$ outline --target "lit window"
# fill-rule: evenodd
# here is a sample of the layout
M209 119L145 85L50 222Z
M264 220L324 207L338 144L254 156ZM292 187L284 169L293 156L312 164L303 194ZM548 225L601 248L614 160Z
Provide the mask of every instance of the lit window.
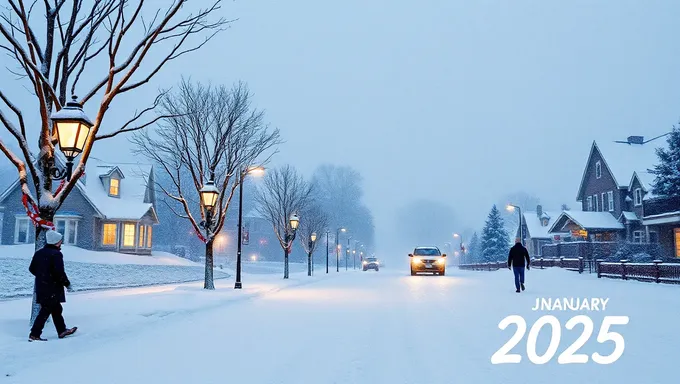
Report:
M140 248L144 247L144 242L145 226L141 226L139 227L138 246Z
M135 241L136 224L131 224L127 223L125 224L124 225L124 231L123 246L128 247L134 247Z
M103 239L102 244L106 246L116 245L117 229L117 223L107 223L103 225Z
M16 228L15 243L28 243L29 233L29 229L28 218L16 218Z
M611 212L615 210L614 204L613 191L609 191L608 193L607 191L608 201L608 208L610 212Z
M113 179L110 179L109 191L109 195L112 196L119 196L119 179L111 178Z
M675 239L676 253L676 257L680 258L680 229L677 228L673 231L675 231Z
M635 206L641 206L642 204L642 190L639 188L638 188L634 190L634 202Z
M601 178L602 174L602 166L600 161L599 160L596 164L595 168L596 178L599 179Z
M633 242L636 243L643 243L644 235L643 231L634 231L633 234Z
M151 226L147 226L147 234L146 236L147 248L152 248L152 228Z

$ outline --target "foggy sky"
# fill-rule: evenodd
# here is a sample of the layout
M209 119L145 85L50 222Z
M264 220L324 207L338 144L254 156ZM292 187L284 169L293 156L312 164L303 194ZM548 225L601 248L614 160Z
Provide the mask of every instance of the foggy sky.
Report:
M679 23L680 1L560 1L348 0L340 2L239 0L223 4L223 16L240 19L203 49L169 66L150 86L117 99L115 108L134 110L137 101L146 104L160 86L176 84L182 75L217 83L247 82L255 95L254 104L267 110L266 120L279 129L285 141L273 163L292 163L308 176L321 162L353 166L363 174L366 202L375 215L378 246L390 248L396 210L414 199L430 199L453 206L461 226L480 228L492 204L507 193L522 190L538 195L547 209L558 209L562 202L575 207L575 197L592 140L616 140L636 133L650 137L668 131L680 116L678 101L680 86ZM119 147L128 145L126 137L95 146L94 155L110 161L126 160Z

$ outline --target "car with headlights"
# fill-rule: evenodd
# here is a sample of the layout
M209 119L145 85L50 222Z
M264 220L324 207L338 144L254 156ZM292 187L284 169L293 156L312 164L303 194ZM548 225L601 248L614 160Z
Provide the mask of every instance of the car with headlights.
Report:
M429 273L444 276L446 271L446 254L442 254L438 247L416 247L413 252L414 253L409 254L411 275L414 276L419 273Z
M380 264L377 258L372 257L370 258L366 258L362 263L362 267L363 271L366 271L370 269L377 271L379 271Z

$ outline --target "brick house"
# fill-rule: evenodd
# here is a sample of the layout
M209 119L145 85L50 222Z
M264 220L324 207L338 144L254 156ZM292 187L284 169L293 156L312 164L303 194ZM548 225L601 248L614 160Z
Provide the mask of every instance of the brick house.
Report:
M153 170L151 166L139 164L116 164L106 163L91 157L87 163L85 174L78 182L55 215L54 222L56 228L64 237L64 243L91 250L104 250L143 255L151 254L153 242L153 226L158 223L155 207L156 202ZM0 238L0 244L15 244L34 243L35 229L28 217L21 201L21 189L17 179L0 196L0 213L3 222Z

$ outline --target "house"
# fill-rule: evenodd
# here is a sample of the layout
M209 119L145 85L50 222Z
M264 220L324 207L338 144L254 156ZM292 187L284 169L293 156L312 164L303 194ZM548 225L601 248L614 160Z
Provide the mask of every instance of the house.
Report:
M643 204L644 212L642 223L650 235L650 239L658 241L663 255L667 258L680 258L680 195L673 197L655 197L645 200Z
M561 232L566 228L571 228L573 236L593 241L624 241L640 243L648 243L658 238L652 233L648 234L642 223L643 211L643 201L652 197L650 184L653 179L647 170L657 162L656 143L646 143L643 136L630 136L626 142L593 142L578 191L576 200L581 203L582 211L591 213L581 216L582 222L572 221L574 212L564 212L551 228L551 232ZM614 224L612 217L622 225Z
M123 163L113 164L104 162L95 158L90 158L87 163L85 174L77 183L54 217L55 228L64 236L64 243L91 250L105 250L142 255L151 253L153 242L153 226L158 223L155 207L156 201L153 169L150 165ZM12 244L33 243L35 235L35 229L27 216L21 201L21 192L18 179L0 195L0 212L3 224L0 239L2 244Z
M527 249L532 257L541 257L543 246L552 243L555 236L560 237L560 234L552 234L548 232L556 218L561 214L557 211L547 211L543 210L542 206L538 205L535 211L523 211L523 226Z

